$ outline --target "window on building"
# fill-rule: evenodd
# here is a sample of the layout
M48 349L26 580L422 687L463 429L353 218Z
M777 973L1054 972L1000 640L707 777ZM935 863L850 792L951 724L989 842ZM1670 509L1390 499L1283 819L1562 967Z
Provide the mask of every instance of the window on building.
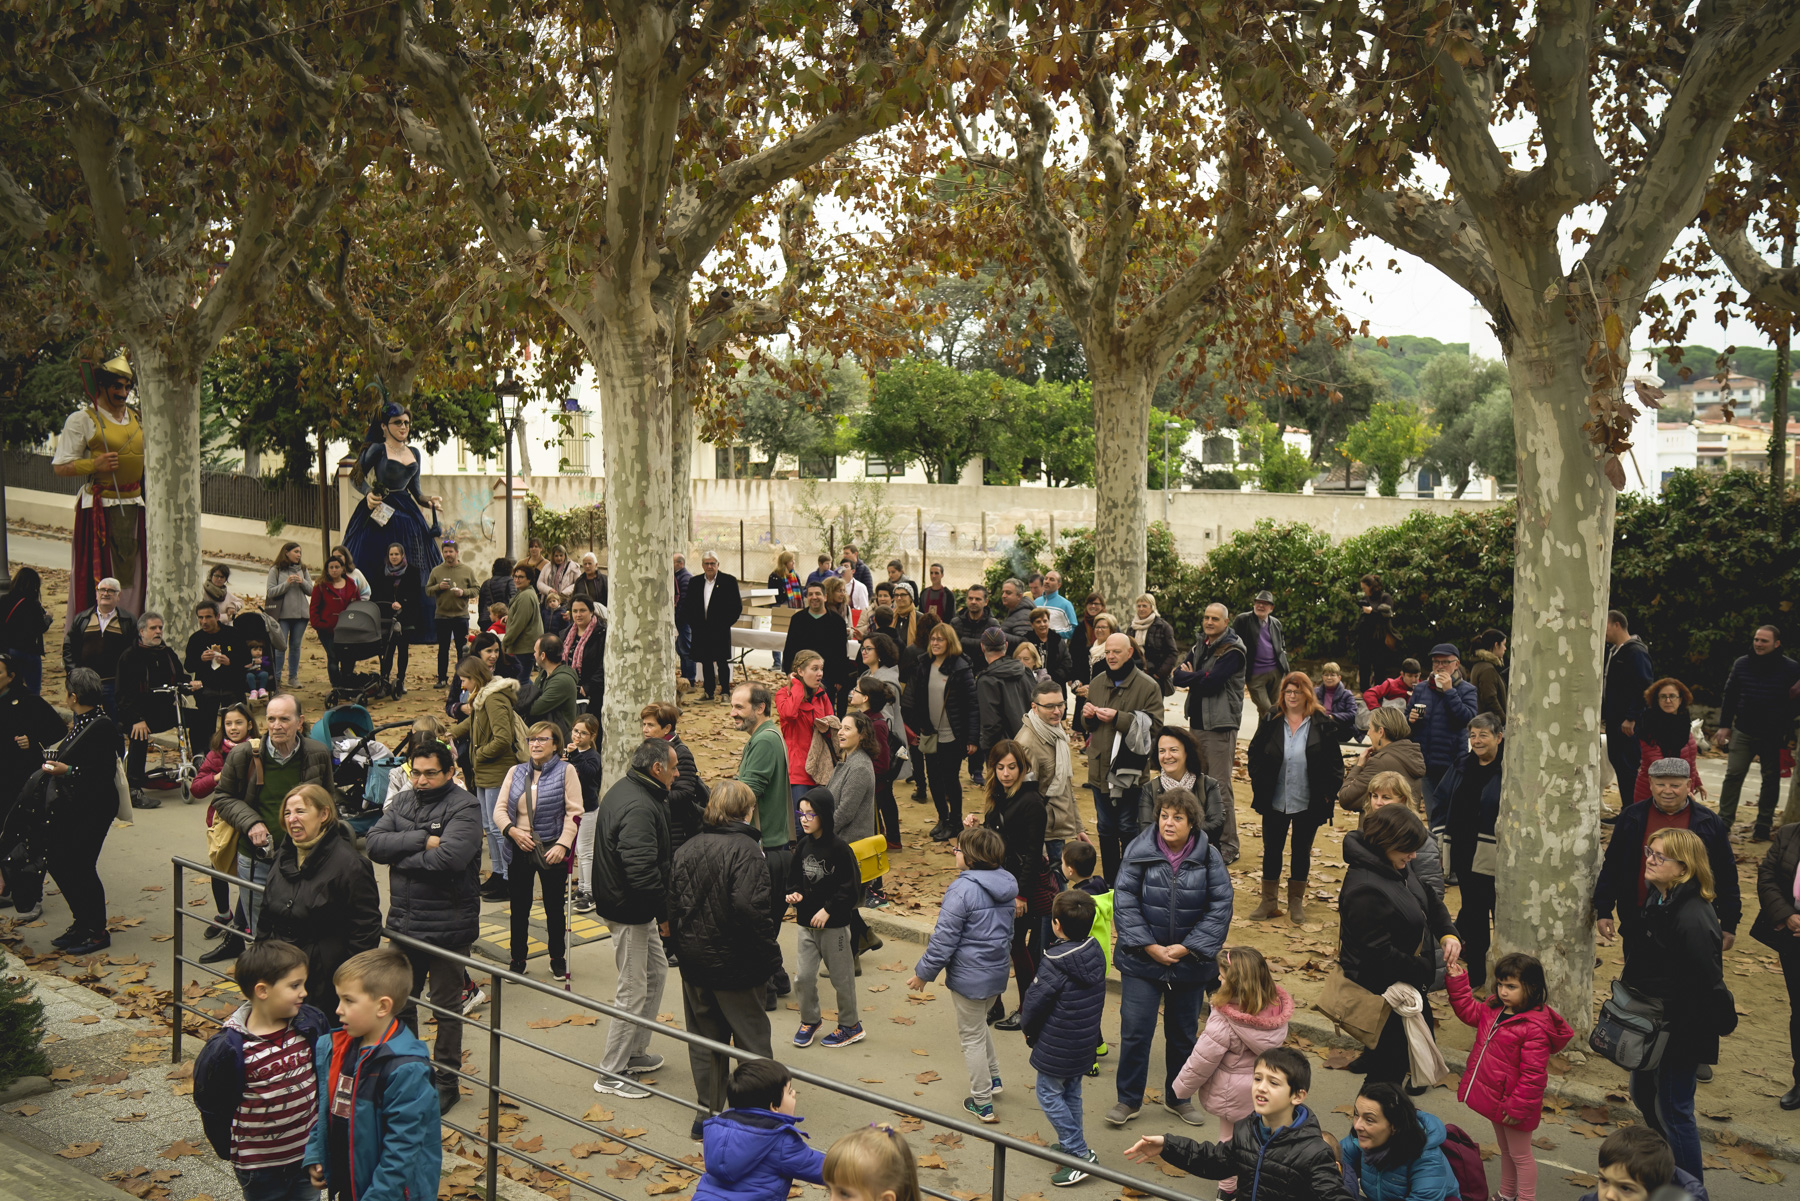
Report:
M715 477L721 479L738 479L747 478L750 474L750 447L715 447Z
M1430 498L1434 496L1437 487L1441 481L1441 477L1435 472L1429 469L1423 469L1419 472L1418 481L1418 496L1422 498Z
M868 455L865 460L865 475L872 478L877 477L891 478L893 476L903 474L905 469L904 464L892 463L884 458L876 455Z
M802 457L798 458L798 477L805 479L835 479L837 472L837 455L825 455L824 456Z
M565 415L562 421L562 431L560 441L560 470L562 474L589 475L590 444L593 440L589 427L590 415L576 408L568 407L578 402L565 402Z

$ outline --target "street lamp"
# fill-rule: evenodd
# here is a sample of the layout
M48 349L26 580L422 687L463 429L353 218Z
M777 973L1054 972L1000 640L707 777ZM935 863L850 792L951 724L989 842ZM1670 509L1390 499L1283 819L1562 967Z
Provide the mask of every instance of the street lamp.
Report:
M509 560L514 560L514 484L513 441L522 412L523 390L514 379L513 369L509 366L495 386L505 441L506 532L505 537L505 553Z
M1163 522L1166 526L1169 522L1169 491L1168 487L1170 470L1169 457L1169 432L1181 429L1180 422L1168 421L1162 424L1163 438L1162 492L1163 504Z

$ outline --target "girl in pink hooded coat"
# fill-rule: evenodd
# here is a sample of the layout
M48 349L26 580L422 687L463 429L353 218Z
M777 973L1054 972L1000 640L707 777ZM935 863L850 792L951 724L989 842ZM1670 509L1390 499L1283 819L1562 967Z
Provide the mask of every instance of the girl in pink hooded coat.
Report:
M1230 1142L1236 1122L1253 1113L1251 1093L1254 1064L1259 1055L1284 1043L1295 1004L1290 994L1275 983L1263 955L1253 947L1226 948L1219 957L1222 974L1221 985L1214 996L1210 1015L1172 1089L1175 1099L1193 1099L1219 1119L1221 1142ZM1236 1177L1220 1181L1221 1196L1236 1191Z
M1550 1058L1570 1041L1574 1031L1545 1001L1547 987L1542 963L1531 955L1516 953L1501 957L1494 969L1495 994L1484 1002L1475 1000L1463 964L1449 969L1447 984L1451 1004L1458 1018L1477 1032L1458 1090L1458 1099L1493 1123L1501 1153L1500 1201L1536 1201L1537 1168L1530 1140L1540 1121Z

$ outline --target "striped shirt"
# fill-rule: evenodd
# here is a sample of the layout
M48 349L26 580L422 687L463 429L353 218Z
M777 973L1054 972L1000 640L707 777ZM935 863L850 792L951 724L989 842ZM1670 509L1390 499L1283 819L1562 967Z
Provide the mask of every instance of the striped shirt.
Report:
M233 1119L231 1134L231 1162L236 1169L255 1170L299 1163L304 1155L307 1140L317 1116L317 1079L313 1055L306 1038L290 1026L269 1036L257 1036L245 1030L243 1049L244 1081L243 1097Z

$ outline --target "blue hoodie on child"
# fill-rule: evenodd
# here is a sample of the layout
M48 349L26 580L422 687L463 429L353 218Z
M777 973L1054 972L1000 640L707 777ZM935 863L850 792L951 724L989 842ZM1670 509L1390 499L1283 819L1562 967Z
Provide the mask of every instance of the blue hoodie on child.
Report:
M706 1120L703 1126L705 1172L697 1186L693 1201L785 1201L795 1178L822 1185L824 1154L807 1145L805 1135L796 1128L801 1118L761 1108L729 1109Z

